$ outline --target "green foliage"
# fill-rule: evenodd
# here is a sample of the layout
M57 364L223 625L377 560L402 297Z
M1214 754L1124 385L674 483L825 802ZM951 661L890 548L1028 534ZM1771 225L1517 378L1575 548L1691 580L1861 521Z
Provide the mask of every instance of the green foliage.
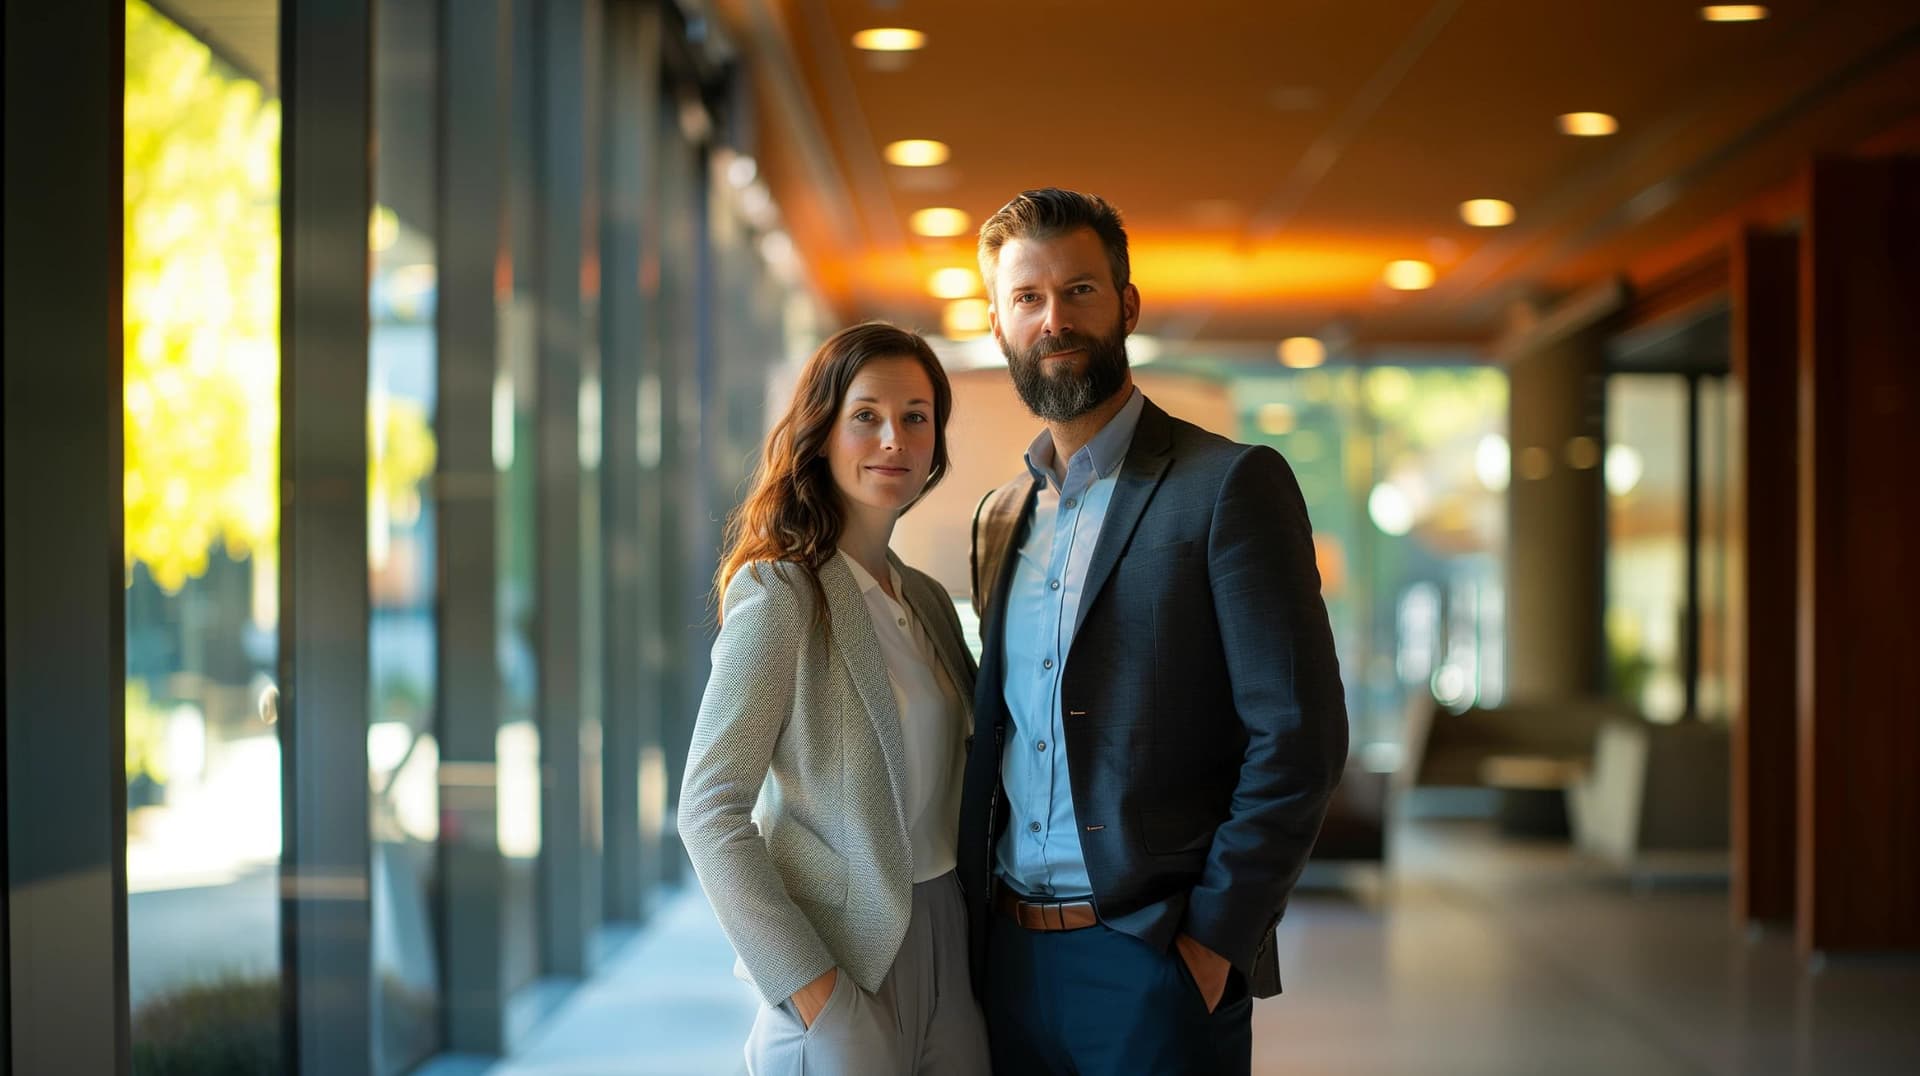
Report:
M165 766L165 734L168 714L165 708L154 703L144 680L131 677L126 684L125 713L125 740L126 780L132 782L142 775L163 786L168 778Z
M233 977L181 988L148 1001L132 1014L132 1072L137 1076L254 1076L282 1070L280 988L278 977Z

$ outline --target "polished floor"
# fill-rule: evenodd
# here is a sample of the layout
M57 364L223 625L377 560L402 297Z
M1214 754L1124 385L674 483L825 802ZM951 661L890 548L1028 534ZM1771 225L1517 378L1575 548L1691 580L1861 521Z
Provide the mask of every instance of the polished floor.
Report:
M1729 927L1726 892L1713 867L1671 863L1630 875L1577 858L1562 845L1503 842L1478 823L1427 823L1405 826L1394 836L1393 869L1320 873L1297 895L1281 932L1285 996L1256 1006L1256 1074L1524 1076L1549 1074L1865 1076L1920 1073L1920 961L1909 958L1829 959L1806 971L1783 933L1749 935ZM544 1023L519 1056L496 1067L497 1076L605 1076L738 1073L740 1048L755 1007L749 988L730 977L731 954L703 902L691 892Z

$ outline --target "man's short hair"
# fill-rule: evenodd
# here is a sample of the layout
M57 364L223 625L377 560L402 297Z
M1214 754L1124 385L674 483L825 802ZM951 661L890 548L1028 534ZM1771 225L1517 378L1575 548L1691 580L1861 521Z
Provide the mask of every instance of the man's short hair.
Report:
M1053 239L1087 227L1095 232L1106 252L1116 290L1123 291L1131 281L1128 242L1119 211L1099 196L1056 188L1025 190L992 215L979 230L978 261L990 294L997 295L996 275L1001 247L1011 239Z

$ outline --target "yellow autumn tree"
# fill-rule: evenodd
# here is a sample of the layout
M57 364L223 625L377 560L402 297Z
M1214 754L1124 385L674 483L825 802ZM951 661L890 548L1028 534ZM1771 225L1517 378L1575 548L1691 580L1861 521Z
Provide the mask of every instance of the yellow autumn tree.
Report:
M280 107L256 83L221 72L207 47L138 0L126 5L125 188L125 518L127 563L144 562L163 589L174 591L205 571L209 554L218 542L236 559L277 544Z
M124 393L125 415L124 495L127 566L143 562L161 588L173 593L203 572L216 545L233 558L276 553L278 521L279 436L280 106L255 82L225 72L205 45L139 0L126 4ZM398 507L397 522L409 523L418 511L418 486L434 468L435 444L423 407L402 401L370 421L368 496Z

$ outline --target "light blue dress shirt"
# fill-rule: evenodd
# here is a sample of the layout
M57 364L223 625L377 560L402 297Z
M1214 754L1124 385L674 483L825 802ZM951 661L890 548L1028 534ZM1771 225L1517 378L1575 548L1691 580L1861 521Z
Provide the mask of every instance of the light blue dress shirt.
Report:
M1041 484L1026 539L1018 549L1005 607L1003 692L1012 721L1002 759L1002 777L1009 812L1007 828L998 845L996 859L999 876L1026 895L1051 899L1078 899L1093 892L1081 848L1063 738L1061 688L1065 662L1078 627L1084 579L1145 401L1136 388L1120 411L1061 468L1049 431L1041 431L1026 455L1027 468Z

